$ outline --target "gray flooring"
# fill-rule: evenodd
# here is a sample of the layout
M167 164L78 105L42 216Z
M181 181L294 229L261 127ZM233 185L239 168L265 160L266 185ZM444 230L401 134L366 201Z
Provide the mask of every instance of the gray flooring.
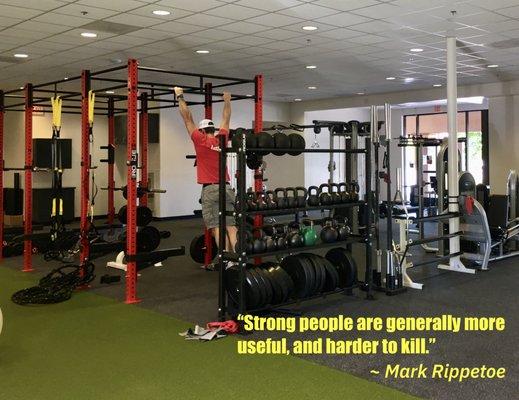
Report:
M491 264L491 270L471 275L441 271L432 266L417 267L409 272L414 279L425 284L423 291L411 290L399 296L389 297L377 292L375 301L365 301L365 293L356 290L352 296L339 295L304 303L294 308L304 312L308 316L331 316L342 314L353 317L362 316L435 316L443 314L486 316L504 316L507 320L506 331L499 333L433 334L438 340L428 356L329 356L325 355L305 356L310 360L400 389L411 394L430 399L519 399L519 349L517 341L519 307L517 300L517 285L519 281L519 267L517 259L512 258ZM195 323L203 324L217 319L217 274L202 270L187 256L172 258L165 262L163 267L153 267L142 272L138 282L138 294L142 301L139 306ZM503 366L507 368L507 378L503 380L475 380L464 383L450 383L438 380L387 380L381 375L371 375L370 369L383 370L388 363L414 366L423 361L427 365L438 363L448 363L453 366ZM192 236L202 233L202 221L197 219L154 223L160 229L172 230L172 237L162 242L161 248L183 245L188 249ZM114 257L106 257L95 260L97 277L90 291L124 301L124 280L117 284L99 285L99 277L106 273L115 274L119 272L105 268L106 262ZM57 264L44 262L40 256L34 256L34 266L43 273ZM4 265L14 268L21 268L22 257L5 259ZM353 339L355 334L328 334L331 339ZM366 338L381 338L387 336L372 331L362 335ZM360 265L363 258L362 248L356 248L355 253ZM314 333L292 339L315 339ZM283 336L279 334L264 335L257 333L252 337L270 336L274 338ZM408 333L397 336L412 337L417 334ZM425 256L417 253L418 258Z

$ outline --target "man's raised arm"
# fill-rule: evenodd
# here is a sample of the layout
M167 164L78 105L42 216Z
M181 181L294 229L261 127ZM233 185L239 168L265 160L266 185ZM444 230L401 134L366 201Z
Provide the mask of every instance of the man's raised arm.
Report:
M183 94L183 89L179 87L175 87L174 89L179 105L179 110L184 122L189 135L191 136L192 133L196 128L191 112L188 107L184 99Z
M222 121L220 128L222 130L230 131L229 130L231 114L231 96L229 92L223 92L223 97L224 103Z

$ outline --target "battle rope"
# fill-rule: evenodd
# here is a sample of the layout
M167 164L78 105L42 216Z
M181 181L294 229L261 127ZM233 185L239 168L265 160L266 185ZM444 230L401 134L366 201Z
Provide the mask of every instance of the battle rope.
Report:
M39 304L50 304L62 302L71 298L73 292L77 287L88 284L95 278L94 271L94 263L87 263L84 267L76 266L63 266L53 270L47 275L40 279L38 286L27 288L14 293L11 298L13 302L20 305ZM84 275L82 278L80 272L83 268Z

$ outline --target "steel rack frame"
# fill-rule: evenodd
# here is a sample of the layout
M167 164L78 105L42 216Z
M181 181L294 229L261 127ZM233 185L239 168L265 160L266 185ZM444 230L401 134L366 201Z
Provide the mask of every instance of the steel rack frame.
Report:
M241 148L236 149L228 148L224 137L220 137L219 178L219 222L220 232L226 232L226 216L232 214L236 217L238 230L237 247L234 253L225 252L225 235L220 235L218 254L219 274L218 319L223 321L228 314L232 317L246 312L271 311L290 304L299 303L310 299L301 299L273 306L268 306L261 310L253 310L247 309L245 297L245 272L247 261L253 258L256 264L261 263L261 257L303 252L335 245L348 244L356 242L365 244L366 269L365 280L361 285L366 292L367 299L373 299L372 268L372 217L370 212L365 213L365 221L366 228L362 235L351 236L347 241L339 241L332 244L324 244L295 248L291 248L275 252L259 254L247 254L245 232L247 216L253 216L257 227L257 217L269 215L270 211L246 211L246 153L255 150L248 150L246 146L245 133L242 133ZM365 164L366 172L365 187L367 195L365 201L350 204L349 208L364 204L369 211L373 208L371 181L372 171L371 164L372 140L367 136L364 149L304 149L301 153L327 153L331 152L350 154L365 154ZM226 210L226 191L225 176L227 168L227 153L237 152L237 178L236 209L232 212ZM225 273L225 261L237 261L240 273L239 286L239 303L235 305L228 295L224 277ZM323 297L334 293L350 292L353 288L346 288L342 290L336 290L316 297ZM292 214L299 209L288 209L286 210L272 210L273 215L279 212L286 214ZM265 151L291 151L291 149L261 149ZM318 208L326 209L334 207L326 206L320 207L306 207L302 210ZM255 186L255 190L262 190L262 187Z

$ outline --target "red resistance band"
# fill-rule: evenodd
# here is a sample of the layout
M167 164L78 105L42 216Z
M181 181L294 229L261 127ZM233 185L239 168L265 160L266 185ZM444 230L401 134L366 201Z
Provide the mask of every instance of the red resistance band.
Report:
M212 330L223 329L226 333L230 334L234 334L239 332L239 326L236 322L232 320L227 320L229 321L219 322L211 322L207 324L207 329Z

